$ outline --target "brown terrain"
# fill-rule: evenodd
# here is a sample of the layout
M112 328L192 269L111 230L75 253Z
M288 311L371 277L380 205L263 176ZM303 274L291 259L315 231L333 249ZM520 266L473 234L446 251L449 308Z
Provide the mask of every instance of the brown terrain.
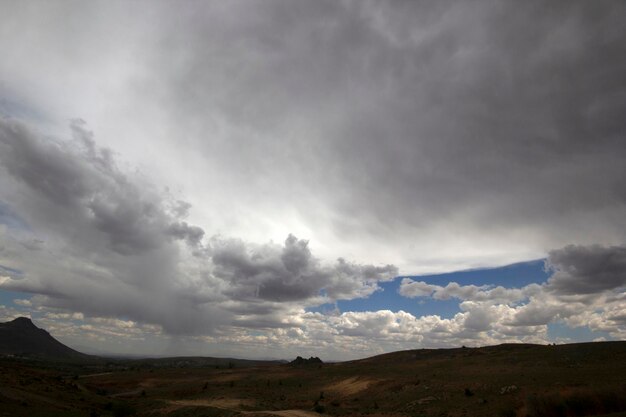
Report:
M478 348L425 349L396 352L356 361L328 364L305 360L293 364L209 358L177 358L130 360L99 359L93 361L41 358L5 355L0 361L0 416L173 416L282 416L286 417L339 416L501 416L626 416L626 342L595 342L555 346L512 344Z

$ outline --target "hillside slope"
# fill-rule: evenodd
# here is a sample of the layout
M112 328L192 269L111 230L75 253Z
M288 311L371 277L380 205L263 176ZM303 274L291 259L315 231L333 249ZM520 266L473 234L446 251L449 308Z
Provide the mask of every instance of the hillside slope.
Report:
M49 334L46 330L36 327L30 319L25 317L20 317L9 322L0 323L0 355L10 355L24 357L38 357L48 359L57 359L61 360L74 359L86 359L91 357L72 349L57 340Z

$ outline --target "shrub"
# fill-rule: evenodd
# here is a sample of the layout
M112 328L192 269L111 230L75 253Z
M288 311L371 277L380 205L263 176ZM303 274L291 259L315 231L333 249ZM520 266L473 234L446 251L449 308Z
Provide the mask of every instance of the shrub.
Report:
M555 395L543 395L539 396L533 396L528 399L528 415L531 417L541 417L539 416L548 417L565 417L565 406L561 398Z
M528 413L530 417L579 417L618 412L626 410L626 396L617 391L603 391L581 390L565 395L543 395L530 397L527 402Z
M113 405L112 409L114 417L126 417L131 416L136 414L136 410L130 404L124 403L120 403Z
M515 409L511 407L512 408L505 408L499 411L498 413L498 417L516 417L516 413Z

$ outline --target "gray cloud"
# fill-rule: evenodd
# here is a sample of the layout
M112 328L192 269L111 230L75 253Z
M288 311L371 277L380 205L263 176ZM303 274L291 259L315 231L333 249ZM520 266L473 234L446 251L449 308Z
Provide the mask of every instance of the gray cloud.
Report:
M21 121L0 118L0 168L7 174L1 178L6 190L1 196L13 206L2 210L12 217L18 216L34 230L0 231L0 262L3 274L2 287L39 294L41 305L81 312L89 316L121 317L159 325L169 334L207 334L221 326L256 327L292 327L297 325L284 317L303 307L366 296L379 289L377 283L395 278L398 269L392 265L378 266L352 263L340 258L334 265L323 262L312 254L308 242L289 235L282 246L273 243L256 244L217 235L204 240L204 230L184 220L189 214L190 204L171 198L137 175L130 175L121 170L112 152L97 146L92 133L86 130L84 122L72 121L73 141L61 141L43 136Z
M592 294L619 289L626 286L626 246L616 246L606 247L598 245L590 246L577 246L571 245L562 249L551 251L547 260L547 264L554 272L548 281L548 288L558 294L569 295L583 295Z
M1 162L12 176L35 191L33 203L44 207L67 212L65 227L80 228L81 226L98 230L108 239L110 248L117 253L128 255L159 248L166 234L193 242L201 238L203 231L197 227L191 227L183 223L172 222L162 206L164 201L152 190L140 189L141 185L129 180L115 165L110 150L96 147L91 133L85 130L79 122L73 122L71 126L74 136L74 143L55 142L51 139L42 139L24 124L15 120L7 119L0 121ZM42 196L46 201L40 200Z
M249 135L235 135L225 144L204 136L196 146L203 149L223 149L216 163L224 165L220 171L243 178L236 185L256 195L267 192L279 198L305 187L333 213L335 233L357 236L371 234L384 239L393 234L411 242L410 234L433 233L441 220L459 219L460 227L497 235L512 230L525 234L529 246L555 245L589 239L576 225L593 220L595 238L610 241L625 239L623 223L617 229L600 214L607 210L624 210L624 148L619 141L624 100L622 76L625 32L617 17L626 15L623 4L564 2L547 5L535 2L494 4L488 2L396 5L354 2L317 2L313 5L272 3L244 16L232 14L218 21L210 10L194 10L213 24L182 30L175 21L167 34L177 33L163 50L154 50L153 58L169 79L159 87L173 102L184 103L175 117L197 117L199 108L221 116L231 124L255 131ZM162 59L177 49L197 52L186 56L184 72L179 71L179 63ZM306 209L310 198L305 195L291 202L307 216L319 215ZM265 184L283 184L282 190L267 189ZM303 131L286 136L282 129ZM247 176L250 171L260 174L254 178ZM240 69L234 77L231 68Z
M290 234L282 247L272 244L248 247L244 242L236 240L214 240L212 246L212 260L215 266L214 274L232 284L227 293L239 300L261 299L271 301L294 301L318 298L333 301L367 296L378 289L377 282L390 280L396 277L398 272L396 267L391 265L379 267L371 265L359 265L350 263L340 258L334 266L324 265L311 254L307 241L298 239Z
M569 244L619 244L626 239L624 184L623 112L626 104L623 79L626 6L620 2L579 0L564 2L438 2L379 3L358 1L185 3L186 8L166 2L115 2L32 7L11 3L0 46L12 55L0 68L1 79L14 81L0 91L9 101L26 101L57 114L82 114L106 133L108 145L151 165L153 170L190 189L196 207L203 205L214 229L233 231L249 240L305 233L323 249L323 259L335 259L336 247L362 261L391 262L419 272L500 264L542 256L548 249ZM84 184L79 180L65 184L59 192L79 191ZM137 243L122 241L116 243L121 251ZM133 13L136 7L149 7L152 13ZM46 59L47 74L42 74L37 64ZM26 29L31 36L16 36Z
M215 274L231 283L233 287L228 293L235 297L243 299L258 298L274 301L293 301L307 299L311 297L319 296L319 292L323 286L329 282L329 273L318 266L317 260L313 259L305 241L299 241L294 236L289 236L283 248L273 245L262 245L250 251L242 241L225 241L213 246L213 261L216 267Z
M189 272L180 268L179 263L184 261L184 256L172 240L184 240L197 248L204 233L201 228L189 224L176 217L178 210L169 210L168 206L179 207L179 203L168 204L166 197L139 177L128 176L119 169L111 152L96 145L91 134L80 121L71 122L73 141L59 141L42 135L18 120L0 119L0 166L4 171L2 197L32 230L28 231L11 229L0 235L4 249L0 255L2 261L22 270L23 278L5 283L8 287L43 295L47 306L68 309L98 316L129 317L143 322L159 324L169 333L207 332L226 319L215 307L198 302L188 303L188 287L182 285L190 276ZM40 242L36 248L28 242Z
M198 226L194 226L190 225L183 221L184 222L177 222L170 224L166 231L170 235L178 239L185 240L192 246L198 246L200 243L204 235L204 230Z

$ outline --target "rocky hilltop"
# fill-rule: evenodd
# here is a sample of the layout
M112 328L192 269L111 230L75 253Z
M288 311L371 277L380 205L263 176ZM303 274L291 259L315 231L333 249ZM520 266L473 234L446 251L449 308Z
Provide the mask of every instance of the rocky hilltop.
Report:
M311 357L308 359L298 356L296 359L290 362L291 365L299 365L318 364L323 364L322 360L318 357Z

